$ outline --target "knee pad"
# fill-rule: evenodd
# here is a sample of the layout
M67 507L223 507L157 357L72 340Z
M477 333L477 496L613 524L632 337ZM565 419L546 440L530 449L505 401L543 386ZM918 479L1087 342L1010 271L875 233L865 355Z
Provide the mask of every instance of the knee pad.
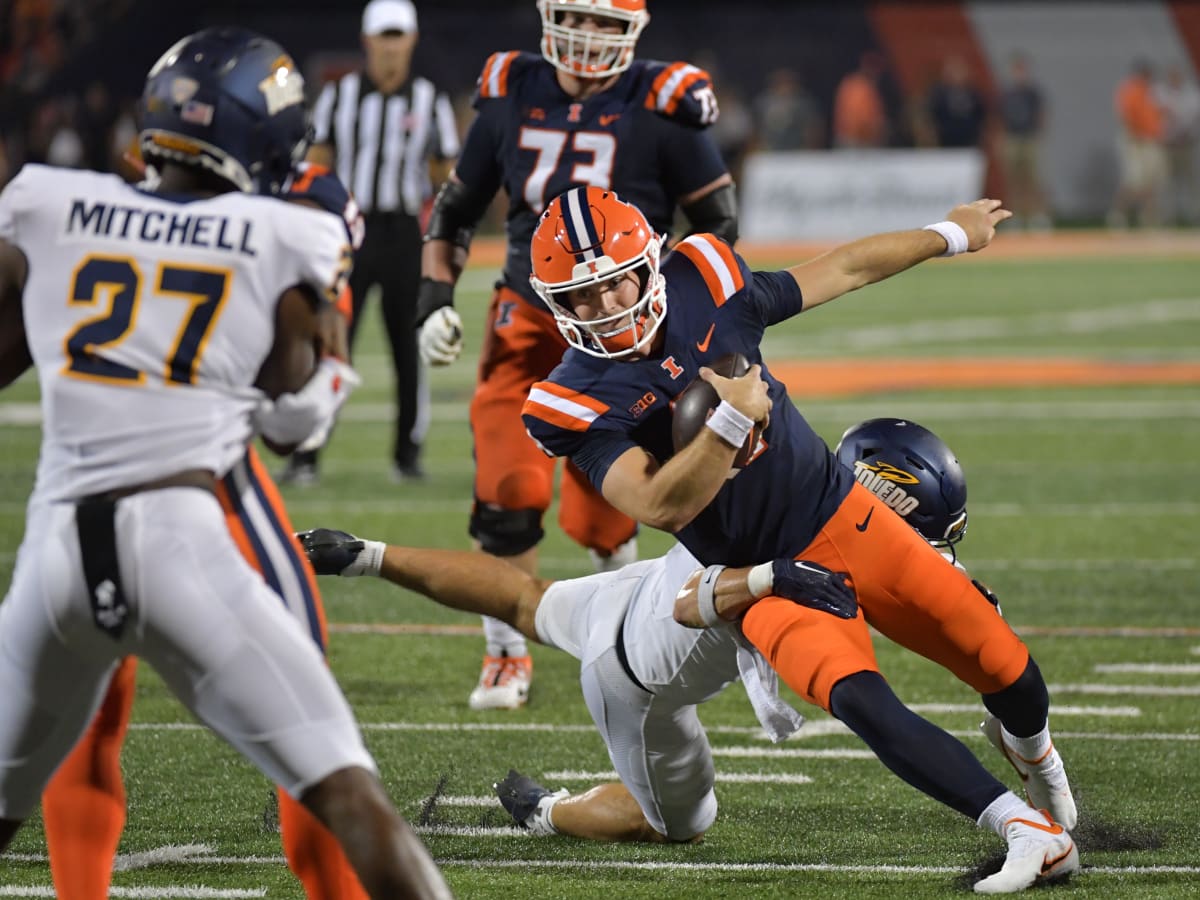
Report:
M506 510L476 501L470 520L469 533L478 541L484 551L492 555L502 557L516 556L536 546L544 536L542 525L542 511L537 509Z

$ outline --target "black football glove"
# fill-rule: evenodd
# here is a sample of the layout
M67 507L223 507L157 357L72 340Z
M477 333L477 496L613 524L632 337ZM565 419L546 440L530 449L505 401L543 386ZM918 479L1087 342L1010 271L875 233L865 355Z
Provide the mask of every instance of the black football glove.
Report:
M315 572L320 575L356 576L366 574L378 574L382 558L384 545L377 542L364 541L346 532L332 529L318 528L296 534Z
M846 573L837 573L817 563L789 558L776 558L772 564L772 594L790 600L804 606L834 615L845 620L856 617L858 606L855 592L846 581Z

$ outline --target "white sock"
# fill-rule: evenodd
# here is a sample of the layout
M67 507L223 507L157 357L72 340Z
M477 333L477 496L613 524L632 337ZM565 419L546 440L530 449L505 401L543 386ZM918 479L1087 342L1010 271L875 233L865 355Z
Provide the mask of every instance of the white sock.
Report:
M990 804L978 818L977 823L980 827L992 830L1000 836L1005 838L1005 824L1010 820L1017 817L1028 818L1035 812L1028 806L1026 801L1010 791L1006 791Z
M481 617L486 644L485 652L488 656L497 657L504 655L512 657L523 657L528 655L527 645L524 636L517 630L503 621L489 617Z
M588 553L596 572L604 572L615 571L637 560L637 540L636 535L619 546L608 556L604 556L593 549L589 549Z
M546 836L559 833L552 821L552 808L560 801L570 795L564 788L544 797L540 800L534 812L526 821L527 828L531 834L538 836Z
M1002 735L1005 742L1021 759L1031 764L1042 761L1048 754L1053 747L1047 723L1038 733L1028 737L1016 737L1002 727Z

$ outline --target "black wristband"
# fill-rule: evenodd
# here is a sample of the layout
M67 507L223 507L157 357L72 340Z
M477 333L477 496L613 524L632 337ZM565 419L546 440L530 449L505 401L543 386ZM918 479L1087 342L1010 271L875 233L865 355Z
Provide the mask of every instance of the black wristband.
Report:
M428 277L422 277L418 287L415 325L419 328L436 310L445 307L453 307L453 301L454 285L449 282L436 280Z

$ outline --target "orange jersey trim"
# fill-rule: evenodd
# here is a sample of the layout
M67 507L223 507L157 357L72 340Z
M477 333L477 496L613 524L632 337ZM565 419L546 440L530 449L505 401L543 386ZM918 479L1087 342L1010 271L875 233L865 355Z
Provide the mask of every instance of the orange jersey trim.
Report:
M507 81L512 62L518 55L517 51L493 53L485 63L480 79L479 93L482 98L496 98L505 96L507 92Z
M691 235L673 249L690 261L700 273L717 307L721 306L732 296L744 288L744 279L734 253L725 242L710 234Z
M522 414L533 416L557 427L579 432L586 431L596 419L608 411L610 407L584 394L547 381L534 383L523 406Z

